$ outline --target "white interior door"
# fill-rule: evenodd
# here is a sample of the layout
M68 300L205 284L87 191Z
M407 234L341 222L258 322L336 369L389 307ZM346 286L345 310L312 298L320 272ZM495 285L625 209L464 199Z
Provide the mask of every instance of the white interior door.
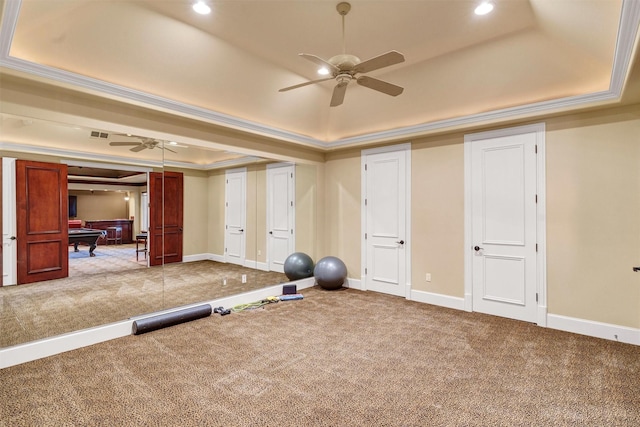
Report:
M378 152L363 151L364 170L363 183L364 219L365 223L363 265L364 265L365 289L401 296L409 297L408 270L408 217L409 171L410 161L407 157L411 147L405 150Z
M3 250L2 254L3 258L3 272L2 285L4 286L17 284L17 255L16 232L16 195L15 190L16 186L15 181L15 158L2 158L2 214Z
M225 262L244 265L245 261L246 235L245 231L246 227L246 168L240 168L227 171L225 176L226 180L225 193Z
M294 204L295 190L295 167L289 164L282 165L268 165L267 174L267 252L267 258L270 271L284 272L284 263L287 257L295 251L295 209Z
M536 132L530 132L473 141L471 145L471 241L473 310L485 313L531 322L536 322L537 256L537 191Z

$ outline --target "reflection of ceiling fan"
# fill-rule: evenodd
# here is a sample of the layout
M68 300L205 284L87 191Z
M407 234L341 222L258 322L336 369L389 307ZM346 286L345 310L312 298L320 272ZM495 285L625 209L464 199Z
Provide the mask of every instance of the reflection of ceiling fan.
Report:
M346 2L340 2L336 8L342 19L343 53L332 57L328 61L311 54L300 53L300 56L323 67L331 77L310 81L278 90L282 92L312 84L334 79L338 82L334 89L330 106L337 106L342 104L345 96L347 86L351 80L355 80L358 84L383 93L393 96L401 95L403 88L381 80L366 76L355 76L359 73L365 73L403 62L405 57L397 51L391 51L364 61L353 55L346 54L345 43L345 18L352 6Z
M140 139L140 142L116 141L110 142L109 145L114 146L134 146L129 150L133 152L138 152L147 149L161 148L175 153L177 152L167 147L167 145L171 145L173 147L178 147L187 148L185 146L170 142L166 142L161 140L133 135L125 135L123 134L119 136L126 136Z

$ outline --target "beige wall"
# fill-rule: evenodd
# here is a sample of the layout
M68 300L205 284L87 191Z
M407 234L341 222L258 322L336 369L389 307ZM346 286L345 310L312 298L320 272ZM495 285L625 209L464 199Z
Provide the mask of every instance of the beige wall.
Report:
M295 207L296 235L295 250L298 252L303 252L310 256L315 262L318 259L316 255L318 249L316 245L318 238L316 233L317 211L317 174L315 165L297 164L295 168Z
M548 119L546 133L548 313L635 328L640 328L640 273L632 273L632 266L640 264L640 113L640 105ZM463 298L464 289L464 134L457 133L415 140L412 145L412 289ZM360 151L351 150L327 155L325 184L326 210L324 216L327 254L338 256L347 264L349 277L360 279ZM425 273L432 273L432 283L425 282Z
M206 252L217 255L224 255L224 242L225 210L224 206L225 198L225 174L224 170L215 170L208 173L208 208L207 212L208 232L208 248Z
M208 197L209 193L208 184L208 178L206 172L186 170L180 170L183 174L183 256L206 253L208 249L208 241L207 237L209 233L208 226Z
M360 151L351 151L329 155L324 167L325 185L323 223L325 230L323 236L325 252L318 255L318 259L329 255L338 257L346 264L349 278L361 278L360 263L361 254L360 250L361 222L360 204L361 198Z
M436 137L415 141L412 145L411 215L412 221L411 249L412 253L412 289L464 298L464 158L463 135L456 134L448 136ZM431 274L432 282L426 282L425 278L426 272Z
M124 199L124 193L108 191L94 191L92 195L85 192L80 192L70 191L69 195L77 195L77 215L75 219L79 219L83 221L94 220L121 219L128 219L127 203Z
M612 110L604 114L586 114L547 121L547 227L548 309L550 313L637 328L640 328L640 274L632 272L632 266L640 265L640 117L638 105L633 108Z

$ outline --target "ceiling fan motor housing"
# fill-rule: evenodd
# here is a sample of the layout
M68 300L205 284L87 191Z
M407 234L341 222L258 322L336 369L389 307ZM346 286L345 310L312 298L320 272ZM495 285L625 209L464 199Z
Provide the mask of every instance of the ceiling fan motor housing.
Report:
M354 69L361 61L358 57L353 55L347 54L340 54L335 56L334 56L327 61L338 68L339 68L341 72L346 71L350 71Z

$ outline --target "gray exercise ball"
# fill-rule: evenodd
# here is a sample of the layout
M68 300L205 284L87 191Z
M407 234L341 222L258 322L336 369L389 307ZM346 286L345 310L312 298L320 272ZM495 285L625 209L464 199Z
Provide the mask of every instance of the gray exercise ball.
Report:
M327 256L318 261L315 267L314 272L315 279L318 285L322 287L323 289L332 290L340 288L345 282L347 275L347 268L343 261L336 257L331 256Z
M314 267L313 261L309 255L301 252L295 252L288 256L284 264L284 273L290 281L298 280L310 277L313 275Z

